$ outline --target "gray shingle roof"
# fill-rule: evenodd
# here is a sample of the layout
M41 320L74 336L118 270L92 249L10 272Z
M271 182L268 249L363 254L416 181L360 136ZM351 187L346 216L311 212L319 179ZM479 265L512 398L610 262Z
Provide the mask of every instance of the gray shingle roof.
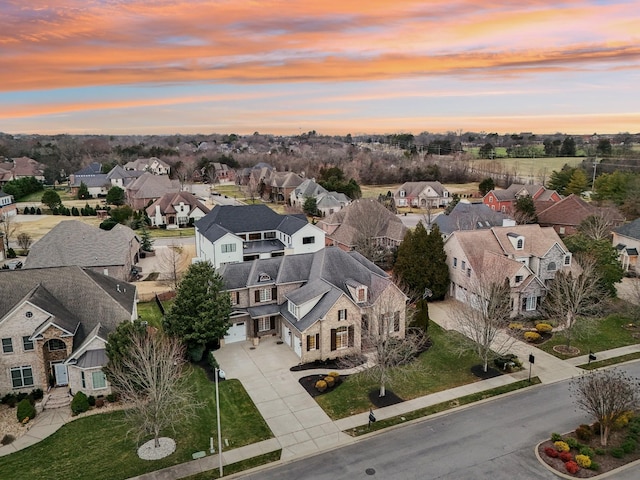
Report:
M51 322L70 333L75 333L80 322L75 315L66 308L43 286L39 284L33 289L31 294L26 297L26 300L45 311L51 314L53 318L48 319L45 323Z
M636 239L640 239L640 219L636 219L636 220L621 226L615 229L614 231L619 234L632 238Z
M461 230L487 229L496 226L501 226L504 219L509 219L510 217L499 212L494 211L488 206L482 203L473 203L459 202L450 213L449 215L443 214L436 217L433 223L437 225L441 232L448 235L454 231Z
M100 323L104 332L108 333L123 321L130 320L135 306L136 286L87 270L73 266L66 267L20 270L0 270L0 321L17 305L21 303L38 286L44 287L39 296L45 289L60 306L53 306L49 302L49 308L56 309L55 315L63 317L63 310L69 312L80 322L81 326L74 338L74 346L83 341L87 332L91 332ZM47 300L42 296L39 301Z
M130 228L123 226L107 231L92 226L77 220L62 221L52 229L32 246L25 262L24 269L53 267L75 265L86 267L102 267L127 265L130 253L130 241L136 237Z

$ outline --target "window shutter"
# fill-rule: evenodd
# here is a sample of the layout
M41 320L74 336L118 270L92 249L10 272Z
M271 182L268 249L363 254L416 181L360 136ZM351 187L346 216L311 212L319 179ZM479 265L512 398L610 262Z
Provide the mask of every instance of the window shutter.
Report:
M275 301L277 301L277 287L273 287L271 291L271 299Z
M336 349L336 329L331 329L331 351L335 351Z
M260 320L256 319L254 321L254 330L255 336L258 336L259 330L259 321Z
M306 342L306 350L309 351L310 351L310 338L312 337L308 336L307 335Z
M255 302L260 302L260 294L259 290L257 290L254 292L255 296Z
M315 337L316 343L315 341L316 345L314 346L316 346L316 350L320 350L319 340L320 336L321 335L317 334L315 335L316 339Z
M270 320L270 328L271 330L275 330L275 317L271 317Z
M352 326L351 325L348 329L348 345L349 347L353 347L354 345L354 327Z

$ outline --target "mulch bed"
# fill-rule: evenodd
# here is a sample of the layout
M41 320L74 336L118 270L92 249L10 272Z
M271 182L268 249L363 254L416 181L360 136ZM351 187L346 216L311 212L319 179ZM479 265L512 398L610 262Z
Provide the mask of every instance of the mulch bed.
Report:
M346 364L351 368L356 367L366 363L366 357L362 356L350 357L346 360L335 359L327 360L317 360L313 362L292 366L289 370L294 372L315 369L327 369L327 371L344 369Z
M526 340L524 336L525 332L533 330L526 330L512 329L508 328L510 329L506 329L507 333L517 339L526 343L534 345L540 345L551 339L554 334L549 332L542 333L538 332L541 338L535 341L530 341Z
M337 384L323 392L318 391L315 387L317 381L325 378L327 374L317 374L315 375L311 375L300 378L299 382L309 395L314 398L330 391L334 389L341 384L343 380L349 376L347 375L341 375L338 380Z
M500 376L503 375L501 371L495 368L489 367L485 373L483 366L479 364L471 367L471 373L475 376L484 380Z
M599 467L599 471L581 468L577 473L573 475L566 471L565 464L558 458L551 458L545 454L544 449L548 447L554 448L553 442L549 440L542 443L538 446L538 452L541 459L548 465L557 471L576 478L591 478L621 467L636 460L640 459L640 449L636 449L636 451L626 455L620 459L614 457L609 454L599 455L594 455L592 460L598 463ZM627 434L623 431L612 433L609 439L609 448L619 445ZM580 441L580 443L587 445L594 450L600 447L599 440L599 436L596 436L589 442ZM572 432L571 434L563 435L563 438L576 438ZM574 448L570 451L574 457L578 453Z
M396 395L394 392L388 389L385 390L385 396L380 398L379 393L380 393L379 388L369 391L368 397L371 403L377 408L381 408L386 407L400 403L404 402L404 400Z

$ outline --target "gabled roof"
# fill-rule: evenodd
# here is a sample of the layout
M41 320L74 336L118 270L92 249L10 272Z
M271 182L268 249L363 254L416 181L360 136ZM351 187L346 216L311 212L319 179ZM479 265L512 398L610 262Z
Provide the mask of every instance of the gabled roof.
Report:
M73 187L79 187L83 182L87 187L91 187L95 188L98 187L111 186L111 184L107 174L98 173L100 174L88 175L84 176L74 175L73 182L71 185Z
M127 188L133 198L142 199L154 199L162 197L165 193L176 193L180 191L179 183L173 181L166 175L155 175L147 172L131 171L126 171L129 173L138 173L141 175L130 183Z
M77 329L80 322L75 315L62 305L42 284L38 284L26 298L28 302L49 313L53 317L48 319L45 323L51 323L65 331L73 334Z
M440 182L436 181L421 181L419 182L406 182L399 187L396 191L394 195L398 196L400 191L404 191L406 197L416 197L423 193L430 186L439 196L443 196L446 189Z
M346 246L354 246L361 231L363 226L363 219L375 219L375 225L373 225L378 230L374 236L378 238L388 238L398 242L402 241L408 229L403 224L401 220L375 199L360 199L353 202L349 205L321 220L319 223L329 225L339 225L332 234L326 236Z
M303 179L298 175L292 172L273 172L271 178L270 184L272 187L283 188L292 188L296 187L302 183Z
M620 235L623 235L627 237L635 239L640 240L640 218L614 229L614 231Z
M264 204L252 205L238 206L218 205L206 215L195 223L196 230L213 243L227 233L237 234L251 232L274 231L281 231L289 236L309 224L296 215L279 215Z
M447 235L457 230L465 230L488 229L495 226L502 226L505 219L511 219L508 215L493 210L484 203L471 203L460 201L449 214L443 214L439 215L434 219L433 223L437 225L442 233Z
M493 194L495 198L499 201L515 201L517 195L526 193L533 198L540 190L545 188L541 185L533 185L515 184L511 184L508 188L503 190L499 189L495 189L486 194Z
M98 162L94 162L90 164L81 169L74 173L75 176L84 176L101 174L102 165Z
M26 270L0 270L0 321L29 295L36 301L52 310L56 317L68 321L78 320L80 325L74 338L74 345L79 345L84 339L87 332L91 332L100 323L107 334L123 321L130 320L135 309L136 293L135 285L124 282L78 267L58 267ZM68 318L64 312L72 312Z
M585 219L590 216L598 213L600 209L589 204L578 196L572 194L567 197L551 205L537 214L539 223L543 225L565 225L578 226Z
M110 231L106 231L77 220L68 220L59 223L32 246L24 263L24 269L55 267L76 265L84 267L102 267L127 265L130 254L130 242L137 239L134 232L128 227L119 224Z
M320 193L327 193L327 190L323 187L315 182L314 179L305 179L302 183L295 188L294 192L296 196L305 198L310 197L316 198Z
M210 209L200 202L195 195L189 192L182 191L175 193L167 193L156 200L150 206L146 208L147 215L151 216L155 214L156 206L159 206L161 214L171 213L175 213L176 211L174 206L182 203L190 207L189 213L193 212L194 208L198 208L205 214L209 213Z
M249 287L255 287L261 285L256 280L260 272L267 272L275 282L268 282L264 285L295 283L304 284L300 288L287 293L286 297L293 301L303 303L314 298L322 297L316 306L302 319L293 322L301 332L324 315L340 296L344 294L351 298L348 281L369 287L370 299L374 303L379 294L392 282L385 272L357 252L346 252L337 247L328 247L315 253L286 256L240 263L222 265L219 271L224 280L225 287L230 290ZM286 312L286 303L279 311L287 318L292 316Z

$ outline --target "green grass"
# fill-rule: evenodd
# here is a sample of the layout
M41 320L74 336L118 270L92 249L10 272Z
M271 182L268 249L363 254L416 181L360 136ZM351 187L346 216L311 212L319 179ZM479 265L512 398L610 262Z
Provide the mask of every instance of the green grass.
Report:
M141 321L147 321L149 325L153 326L157 328L161 328L162 322L162 315L158 306L155 301L147 302L140 302L137 306L138 316ZM170 307L163 302L166 310Z
M194 452L208 449L210 436L216 438L215 385L208 379L202 369L193 367L191 371L191 384L200 405L197 410L197 415L190 421L176 427L176 432L168 431L163 433L175 439L177 444L177 451L165 459L154 461L146 461L139 459L136 452L138 445L134 436L126 433L130 428L124 421L124 412L115 412L95 415L70 422L49 437L30 447L0 459L0 477L4 480L21 480L27 478L46 478L120 480L191 460ZM239 381L229 380L220 383L220 395L222 438L229 441L228 450L271 438L272 434Z
M597 360L587 364L579 365L579 369L580 368L587 370L593 370L599 368L617 364L633 360L640 358L640 352L636 352L616 357L598 361Z
M417 359L421 364L420 372L411 372L406 376L401 376L395 383L388 385L387 389L391 390L402 399L407 400L474 382L479 380L470 371L471 367L480 363L470 347L466 349L462 356L458 356L459 346L461 342L471 345L469 341L456 332L445 332L432 321L429 325L429 333L434 345ZM331 418L338 419L366 411L372 406L368 398L368 392L380 386L373 380L363 379L361 375L350 375L338 388L326 394L316 397L317 402Z
M261 455L245 460L228 465L223 467L223 475L225 476L251 469L263 465L274 462L279 460L281 456L281 450L279 450ZM208 471L186 477L182 480L207 480L220 478L219 473L219 469L213 469Z
M160 238L187 237L193 237L195 234L195 227L187 227L174 230L165 229L159 228L152 228L148 229L151 238ZM135 231L139 238L143 230L139 229Z
M632 337L633 332L623 328L623 326L629 323L630 319L625 316L617 314L613 314L604 318L596 320L592 328L590 328L588 333L572 340L571 345L580 349L581 355L587 354L590 351L597 352L640 343L640 339ZM558 353L553 350L553 346L566 344L566 338L561 334L554 334L552 338L546 342L537 347L559 358L565 359L570 357Z
M542 383L538 377L533 377L530 382L527 380L523 380L507 385L491 389L461 397L445 402L438 403L431 406L416 410L400 416L396 416L373 423L369 426L359 426L344 432L352 436L358 436L386 428L412 420L455 408L499 395Z

